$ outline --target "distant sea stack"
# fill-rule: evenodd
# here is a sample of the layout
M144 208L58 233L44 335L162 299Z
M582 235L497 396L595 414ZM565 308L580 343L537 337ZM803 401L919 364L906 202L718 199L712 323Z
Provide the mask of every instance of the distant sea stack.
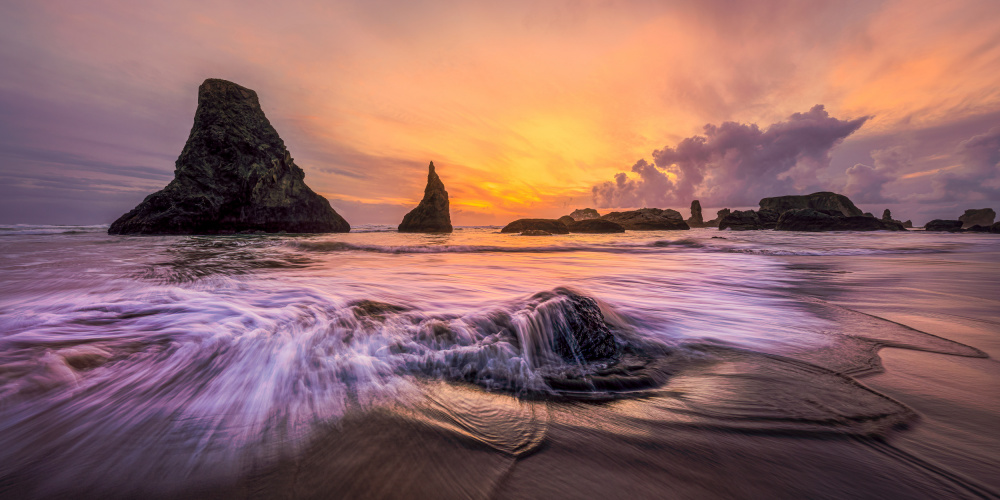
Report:
M164 189L148 196L134 209L116 220L109 228L109 234L227 234L243 232L277 232L302 233L349 232L351 227L330 205L329 201L312 191L304 182L304 172L294 162L283 142L264 114L254 91L226 80L208 79L199 88L198 105L190 135L175 165L175 177Z
M582 209L576 209L568 216L577 221L594 219L598 219L602 216L597 210L590 208L586 208Z
M991 226L994 222L997 213L991 208L984 208L982 209L969 209L965 211L963 215L959 217L959 220L963 222L963 230L977 225L987 227Z
M453 229L450 218L449 198L443 183L435 171L434 163L430 162L428 172L427 183L423 198L416 208L406 214L398 228L398 232L415 233L452 233Z
M845 216L863 216L863 212L850 201L846 196L831 192L819 192L806 195L794 195L765 198L759 201L760 209L775 212L780 215L786 211L794 209L806 209L836 211L840 212Z
M704 227L705 223L703 219L702 210L699 200L693 200L690 209L691 213L691 217L687 220L687 224L691 227L696 228Z

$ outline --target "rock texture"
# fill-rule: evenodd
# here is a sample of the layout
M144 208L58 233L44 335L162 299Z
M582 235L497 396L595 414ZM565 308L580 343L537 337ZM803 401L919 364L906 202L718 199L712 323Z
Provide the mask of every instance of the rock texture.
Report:
M336 213L325 198L312 191L304 182L304 172L295 164L283 142L264 114L254 91L225 80L208 79L199 88L198 105L190 135L175 165L175 177L164 189L148 196L134 209L116 220L109 228L109 234L221 234L243 232L292 232L297 233L348 232L351 226Z
M542 230L537 230L531 229L533 230L526 230L520 233L521 236L552 236L552 233Z
M561 222L567 225L568 226L576 221L577 220L572 217L567 215L568 216L563 216L558 219Z
M625 228L614 222L602 219L584 219L586 220L575 221L567 225L568 229L570 233L621 233L625 232Z
M554 291L536 295L536 300L541 299L540 303L536 306L536 310L549 310L555 316L559 316L558 321L551 321L553 330L551 334L552 350L566 362L574 363L589 362L614 358L620 354L621 349L606 322L598 304L594 299L561 288Z
M902 223L905 229L906 228L912 228L913 226L912 222L911 220L907 220Z
M762 210L758 211L750 210L744 211L733 211L723 217L719 222L718 226L720 230L730 229L735 230L757 230L774 229L777 223L779 217L777 213L769 210Z
M848 231L905 230L900 222L891 220L887 221L863 215L855 216L843 216L839 210L817 210L807 208L789 210L782 213L777 222L775 229L783 231L810 231L814 232L827 231Z
M937 219L930 221L923 226L926 231L935 231L958 232L962 231L963 222L959 220L944 220Z
M690 209L691 213L691 217L685 222L691 227L695 227L699 228L705 226L705 223L703 219L702 210L699 200L693 200Z
M994 222L997 213L991 208L984 208L982 209L970 209L965 211L965 212L959 219L963 224L962 228L969 228L975 225L987 227L991 226Z
M889 209L885 209L882 216L882 220L885 221L891 221L893 220Z
M450 218L449 199L443 183L435 171L434 163L430 161L427 182L423 198L416 208L406 214L398 227L398 232L415 233L451 233L453 229Z
M585 208L583 209L577 209L572 212L569 216L578 221L581 220L595 219L599 219L601 216L597 210L590 208Z
M558 220L552 219L520 219L510 223L501 230L501 233L521 233L531 230L544 231L553 234L568 234L569 231L565 224Z
M705 222L705 227L718 227L723 219L731 213L730 209L726 208L717 211L717 217L709 221Z
M616 223L628 230L686 230L690 229L678 211L668 209L664 210L653 208L644 208L639 210L620 212L612 212L603 216L602 219Z
M850 201L846 196L830 192L818 192L807 195L771 197L760 200L760 209L774 211L780 215L787 210L809 208L816 210L831 210L840 212L845 216L862 216L863 212Z

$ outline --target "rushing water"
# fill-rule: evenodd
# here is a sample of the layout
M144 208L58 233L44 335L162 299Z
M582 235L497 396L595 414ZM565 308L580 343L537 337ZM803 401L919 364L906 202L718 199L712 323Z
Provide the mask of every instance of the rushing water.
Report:
M984 396L953 418L978 415L963 431L975 442L977 429L1000 421L996 362L988 356L1000 336L999 236L985 234L875 233L810 234L700 230L536 237L500 234L497 228L460 228L450 235L401 234L382 226L358 227L349 234L206 237L121 237L105 235L106 227L7 226L0 228L0 492L5 496L187 496L303 496L566 497L627 494L634 497L688 496L996 496L997 451L958 450L954 460L893 445L921 426L922 411L905 399L914 380L897 381L894 397L862 384L883 370L878 349L887 346L932 353L936 358L980 360L968 384ZM594 298L626 356L608 362L567 361L553 352L578 296ZM963 338L913 329L910 318L936 318L945 311L973 323ZM946 403L947 396L918 388L918 396ZM940 436L940 447L964 446ZM604 456L601 467L581 457Z

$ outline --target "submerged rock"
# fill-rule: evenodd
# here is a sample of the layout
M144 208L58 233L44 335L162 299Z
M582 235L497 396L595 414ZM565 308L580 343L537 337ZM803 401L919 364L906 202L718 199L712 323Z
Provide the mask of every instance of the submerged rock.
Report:
M795 195L763 198L759 204L761 210L770 210L780 215L788 210L797 209L831 210L839 212L845 216L863 216L863 212L853 204L849 198L843 195L831 192L818 192L807 195Z
M398 232L417 233L451 233L453 229L450 218L449 199L443 183L435 171L434 163L430 162L428 172L428 178L423 198L416 208L406 214L398 227Z
M625 232L625 228L614 222L602 219L587 219L576 221L567 225L570 233L621 233Z
M703 219L702 210L699 200L693 200L690 209L691 213L691 217L686 221L690 227L704 227L705 223Z
M597 219L601 217L601 216L597 210L590 208L586 208L582 209L576 209L568 216L578 221L581 220Z
M212 234L246 232L283 232L297 233L348 232L351 226L333 209L325 198L312 191L304 182L304 172L294 162L283 142L264 114L254 91L225 80L208 79L199 87L198 106L191 131L183 150L176 162L175 177L164 189L148 196L134 209L116 220L108 230L108 234Z
M603 216L601 219L617 223L627 230L686 230L690 229L678 211L668 209L645 208L637 210L622 212L612 212Z
M975 225L987 227L991 226L994 222L996 215L995 211L991 208L984 208L982 209L968 209L959 219L963 224L962 228L969 228Z
M935 231L958 232L962 231L963 222L959 220L947 220L935 219L926 223L924 227L925 231Z
M867 216L843 216L840 211L830 210L817 210L805 208L789 210L780 215L775 229L785 231L853 231L904 230L902 224L896 221L879 219Z
M553 234L568 234L569 231L565 224L556 219L520 219L507 224L501 231L501 233L522 233L529 230L538 230L547 232Z
M768 210L762 210L758 211L750 210L744 211L734 211L724 216L720 221L718 225L720 230L730 229L735 230L759 230L774 229L778 220L778 213Z
M595 300L560 287L553 292L544 292L533 297L539 302L528 307L541 314L543 321L537 322L551 328L552 332L538 332L541 339L550 339L552 351L568 363L576 363L606 360L616 357L621 353L621 349L608 325L600 308Z

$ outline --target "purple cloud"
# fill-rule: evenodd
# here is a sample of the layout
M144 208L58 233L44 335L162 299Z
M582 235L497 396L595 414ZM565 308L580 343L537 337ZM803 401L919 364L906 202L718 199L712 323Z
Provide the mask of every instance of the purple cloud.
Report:
M705 135L686 138L672 148L668 146L653 152L655 167L641 159L631 170L640 175L636 180L623 173L617 174L614 182L606 182L593 187L594 203L601 207L662 206L685 204L697 197L709 205L743 206L756 204L762 197L802 192L818 188L821 183L815 173L829 166L831 149L857 130L868 120L867 116L851 120L841 120L830 116L821 104L806 112L793 114L786 120L762 129L756 125L733 122L705 126Z

